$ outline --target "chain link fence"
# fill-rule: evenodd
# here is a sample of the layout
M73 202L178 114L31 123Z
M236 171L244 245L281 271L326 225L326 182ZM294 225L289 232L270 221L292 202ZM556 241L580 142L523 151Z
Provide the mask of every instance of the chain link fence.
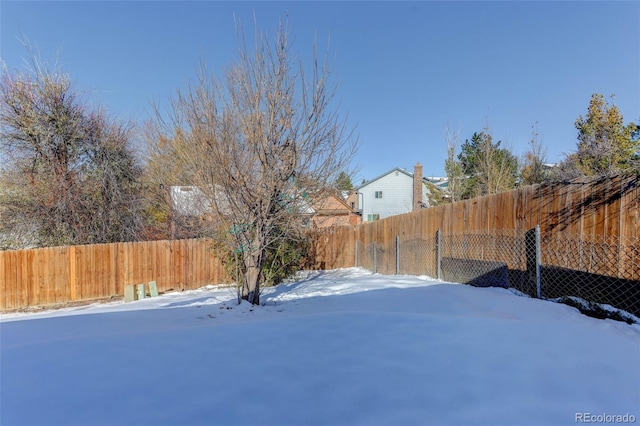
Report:
M571 296L595 303L611 305L640 317L640 243L638 238L628 238L593 236L586 238L568 234L561 234L552 238L542 238L541 244L544 249L542 255L541 278L542 284L542 298L555 299Z
M595 304L608 305L640 317L640 241L636 238L627 238L595 236L583 237L567 234L541 235L538 227L527 232L504 230L458 235L442 235L438 233L430 239L403 239L397 236L394 244L380 244L376 242L362 247L356 245L356 265L381 274L427 275L450 282L458 282L482 287L495 286L515 289L532 297L568 302L579 308Z

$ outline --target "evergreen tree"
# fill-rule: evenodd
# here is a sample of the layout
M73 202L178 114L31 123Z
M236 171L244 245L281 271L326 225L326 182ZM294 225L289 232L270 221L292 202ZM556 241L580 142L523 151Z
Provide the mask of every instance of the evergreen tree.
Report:
M351 178L346 172L342 171L343 172L340 172L335 182L335 187L339 190L350 191L354 189L354 187L352 183Z
M575 123L578 133L578 149L576 153L577 167L582 174L589 176L608 175L640 170L638 159L640 155L640 137L639 126L632 122L624 125L623 117L616 105L609 105L602 94L594 94L591 98L586 116L579 116Z
M466 140L461 147L461 151L458 156L463 172L466 178L462 194L463 198L471 198L484 195L497 193L512 189L516 186L518 169L517 159L508 149L500 147L501 141L494 143L492 136L488 129L481 132L473 134L471 140Z

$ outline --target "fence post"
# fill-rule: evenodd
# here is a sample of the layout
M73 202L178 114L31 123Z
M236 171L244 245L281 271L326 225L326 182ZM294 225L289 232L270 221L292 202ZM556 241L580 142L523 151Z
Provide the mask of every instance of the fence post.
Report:
M396 235L396 270L395 274L398 275L399 273L399 264L400 260L399 252L400 246L399 239L399 235Z
M357 267L358 267L358 241L356 238L355 243L355 257L354 266Z
M374 274L377 273L377 243L375 240L373 243L373 270Z
M535 227L535 234L536 256L536 265L535 270L536 278L537 298L541 299L541 256L541 233L539 223Z
M437 279L442 279L441 262L441 253L442 249L441 238L441 231L439 228L436 232L436 263Z

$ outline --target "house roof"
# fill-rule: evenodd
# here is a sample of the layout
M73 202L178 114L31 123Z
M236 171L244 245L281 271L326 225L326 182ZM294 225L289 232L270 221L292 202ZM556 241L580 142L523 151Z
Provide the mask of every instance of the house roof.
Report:
M343 198L338 194L334 193L330 193L313 205L316 213L325 214L334 214L340 212L348 213L353 211Z
M402 168L396 167L372 179L365 182L359 186L354 188L355 191L359 191L362 188L388 175L395 172L399 172L413 179L414 174ZM431 179L426 177L422 178L423 183L433 183ZM434 183L437 187L439 185Z
M206 214L210 211L212 206L211 203L201 189L195 186L170 186L170 194L172 205L172 207L177 214L184 216L201 216Z
M301 212L304 214L318 214L331 215L339 213L347 214L349 213L353 213L353 209L349 206L345 200L341 198L340 194L330 192L326 192L317 197L317 201L313 202L309 200L304 201L305 210Z

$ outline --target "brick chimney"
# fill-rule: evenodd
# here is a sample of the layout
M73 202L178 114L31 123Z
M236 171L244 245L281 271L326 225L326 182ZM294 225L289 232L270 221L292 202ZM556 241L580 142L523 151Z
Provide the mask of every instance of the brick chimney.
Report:
M422 190L423 167L419 162L414 166L413 183L413 211L420 210L422 206L423 201L422 196L423 191Z

